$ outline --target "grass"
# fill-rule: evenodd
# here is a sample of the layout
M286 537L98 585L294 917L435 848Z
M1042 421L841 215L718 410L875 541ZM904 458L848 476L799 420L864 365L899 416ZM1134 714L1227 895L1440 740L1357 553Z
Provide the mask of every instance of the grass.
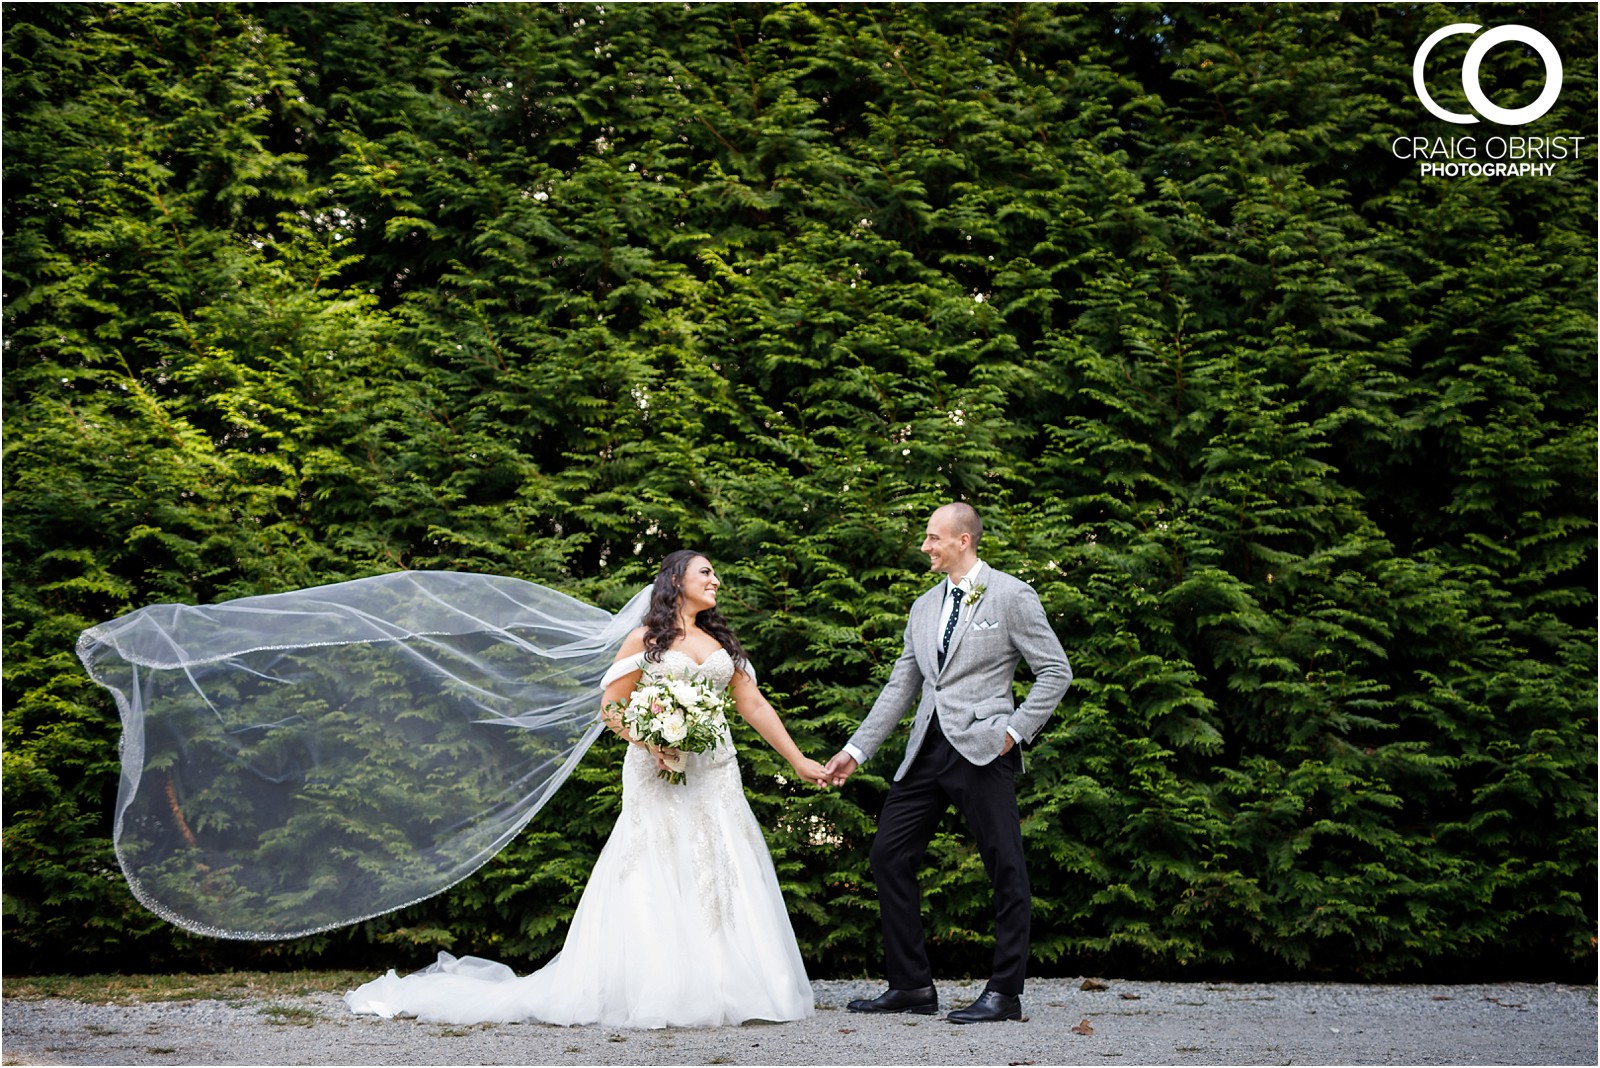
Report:
M67 999L88 1004L130 1004L160 1002L209 1000L234 1001L325 993L340 994L376 976L371 972L337 971L290 971L286 972L226 972L211 974L50 976L19 976L0 979L0 993L9 1000Z
M312 1026L320 1017L316 1011L299 1006L269 1005L258 1010L259 1015L269 1016L271 1022L277 1024L294 1024L304 1026Z

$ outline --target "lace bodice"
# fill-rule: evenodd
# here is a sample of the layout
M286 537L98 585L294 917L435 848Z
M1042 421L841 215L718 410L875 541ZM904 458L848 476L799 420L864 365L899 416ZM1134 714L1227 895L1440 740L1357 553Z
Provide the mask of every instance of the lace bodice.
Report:
M642 652L616 661L606 674L603 685L641 668L645 673L669 677L702 678L710 681L719 689L724 689L730 684L736 669L733 659L725 649L719 648L703 661L697 661L691 654L674 648L663 652L660 660L649 661Z
M703 661L696 661L690 653L675 649L664 652L660 661L643 663L646 673L707 679L720 689L725 689L731 682L734 671L734 665L731 657L725 649L719 648Z

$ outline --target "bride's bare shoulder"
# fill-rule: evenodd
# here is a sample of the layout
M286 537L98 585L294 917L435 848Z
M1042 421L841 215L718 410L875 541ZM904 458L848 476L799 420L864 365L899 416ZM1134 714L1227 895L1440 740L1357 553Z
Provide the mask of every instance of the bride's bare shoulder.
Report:
M640 626L629 633L618 652L617 659L632 656L644 651L646 627Z

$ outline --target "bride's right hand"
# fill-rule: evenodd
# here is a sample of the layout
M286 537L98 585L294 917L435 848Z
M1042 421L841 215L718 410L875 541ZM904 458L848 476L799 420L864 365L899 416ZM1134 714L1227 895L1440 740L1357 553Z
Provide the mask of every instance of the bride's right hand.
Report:
M799 762L792 764L793 769L798 777L814 785L823 786L830 785L830 779L824 766L819 762L809 758L802 757Z
M657 746L652 744L647 744L646 747L656 761L658 770L665 771L673 771L680 755L679 751L674 748Z

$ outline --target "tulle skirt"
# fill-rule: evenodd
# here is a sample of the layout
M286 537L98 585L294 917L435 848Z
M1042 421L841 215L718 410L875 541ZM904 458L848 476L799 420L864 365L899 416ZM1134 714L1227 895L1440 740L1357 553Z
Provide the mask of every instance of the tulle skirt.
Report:
M674 785L657 778L652 758L631 746L624 762L624 808L578 904L563 950L542 969L521 978L502 963L441 953L436 964L402 978L393 971L345 995L352 1011L457 1024L518 1021L645 1028L712 1026L755 1020L784 1021L810 1017L814 1011L813 997L765 842L744 796L730 742L706 754L690 754L686 784Z

